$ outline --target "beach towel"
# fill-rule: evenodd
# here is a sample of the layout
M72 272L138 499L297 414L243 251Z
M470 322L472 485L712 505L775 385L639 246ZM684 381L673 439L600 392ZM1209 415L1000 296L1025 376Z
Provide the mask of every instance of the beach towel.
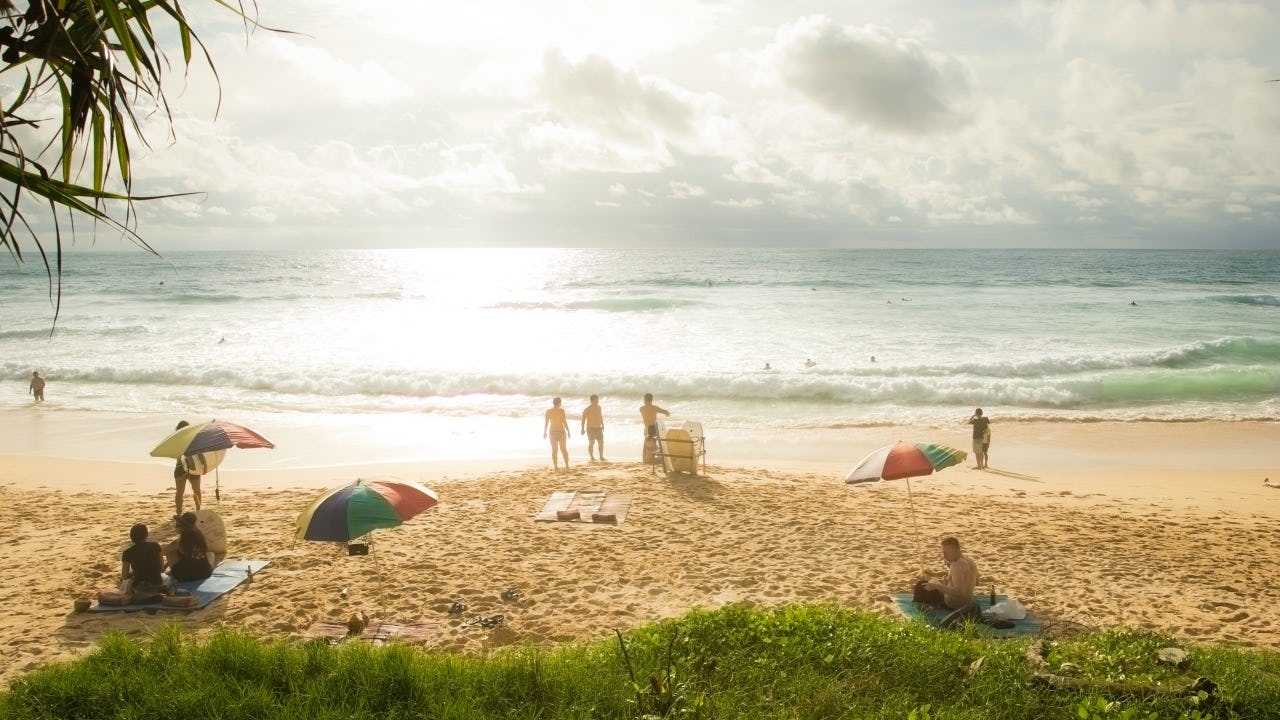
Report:
M430 639L439 629L439 623L395 624L378 621L370 621L359 636L350 636L347 621L321 619L312 624L304 633L304 637L324 639L331 643L336 643L355 637L378 644L394 639L406 641L420 641Z
M270 561L261 559L245 560L226 560L213 569L213 574L208 578L177 583L177 588L188 591L196 600L194 605L187 607L172 607L162 605L159 598L149 602L140 602L119 606L96 603L90 608L90 612L99 613L110 612L175 611L185 612L205 607L214 600L245 582L250 571L255 574L268 565Z
M572 522L605 524L621 524L625 519L632 502L632 495L592 490L590 491L561 491L553 493L535 517L535 521L550 522L565 521Z
M924 622L935 627L952 611L924 606L918 606L914 603L910 592L900 592L893 595L893 602L897 610L908 619ZM978 634L989 637L1012 637L1032 635L1039 635L1043 629L1041 623L1028 613L1024 619L1011 622L1015 625L1010 628L997 628L983 624L976 624ZM992 604L988 594L982 593L974 596L980 610L987 610ZM1001 602L1010 599L1005 595L996 595L996 601Z

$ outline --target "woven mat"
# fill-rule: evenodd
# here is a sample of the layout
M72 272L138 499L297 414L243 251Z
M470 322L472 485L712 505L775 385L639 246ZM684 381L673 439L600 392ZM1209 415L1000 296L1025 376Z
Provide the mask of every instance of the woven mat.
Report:
M427 640L435 636L440 627L438 623L396 624L377 621L371 621L359 636L349 636L347 621L322 619L315 622L303 633L304 637L326 639L333 643L355 638L377 643L382 643L392 639L409 642Z
M621 524L628 514L632 501L631 495L594 490L588 491L559 491L552 494L535 517L535 521L552 522L569 522L607 524ZM579 515L577 519L561 521L557 512L565 510L578 511Z

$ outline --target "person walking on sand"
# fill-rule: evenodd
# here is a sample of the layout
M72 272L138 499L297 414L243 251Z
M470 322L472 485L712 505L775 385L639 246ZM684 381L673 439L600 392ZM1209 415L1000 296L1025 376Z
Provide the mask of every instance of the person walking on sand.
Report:
M601 407L598 402L598 395L592 394L590 398L590 404L583 411L581 416L580 433L588 438L588 449L591 460L595 460L595 449L598 445L601 462L605 460L603 445L604 424Z
M34 396L35 402L39 403L44 401L44 390L46 382L44 378L40 377L38 371L33 371L29 386L29 393Z
M981 408L977 408L967 422L973 426L972 437L972 445L977 469L983 469L987 467L987 451L990 441L990 419L984 416Z
M565 469L569 469L569 459L567 447L567 440L569 436L569 427L564 409L561 406L561 398L557 397L553 399L553 407L548 409L544 415L544 439L550 438L551 452L554 470L559 471L559 464L557 456L557 448L563 456Z
M188 482L191 486L194 505L198 512L201 508L202 501L201 482L201 476L187 471L183 464L181 457L176 460L174 471L175 489L175 514L173 519L176 526L183 513L184 496ZM176 425L175 430L179 430L190 425L187 421L183 420Z

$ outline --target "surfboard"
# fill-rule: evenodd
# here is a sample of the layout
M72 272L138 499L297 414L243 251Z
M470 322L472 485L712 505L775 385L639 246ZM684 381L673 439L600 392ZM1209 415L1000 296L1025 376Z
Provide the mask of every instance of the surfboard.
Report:
M225 456L226 450L216 450L192 455L185 455L179 460L188 474L203 476L218 467Z
M679 473L696 474L696 460L694 449L693 439L688 430L673 428L667 430L665 438L664 458L668 461L668 473Z
M221 517L216 511L208 509L195 510L197 528L203 533L209 551L221 557L227 554L227 541L224 523Z

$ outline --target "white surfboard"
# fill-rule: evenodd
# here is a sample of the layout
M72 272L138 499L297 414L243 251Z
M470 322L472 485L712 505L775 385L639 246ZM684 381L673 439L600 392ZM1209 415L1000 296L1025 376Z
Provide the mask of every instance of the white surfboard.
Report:
M227 554L227 542L225 526L221 517L216 511L208 509L195 510L197 528L201 531L205 538L209 551L220 557Z
M190 474L200 476L206 475L219 466L226 454L226 450L216 450L207 452L182 456L180 461L184 469Z

